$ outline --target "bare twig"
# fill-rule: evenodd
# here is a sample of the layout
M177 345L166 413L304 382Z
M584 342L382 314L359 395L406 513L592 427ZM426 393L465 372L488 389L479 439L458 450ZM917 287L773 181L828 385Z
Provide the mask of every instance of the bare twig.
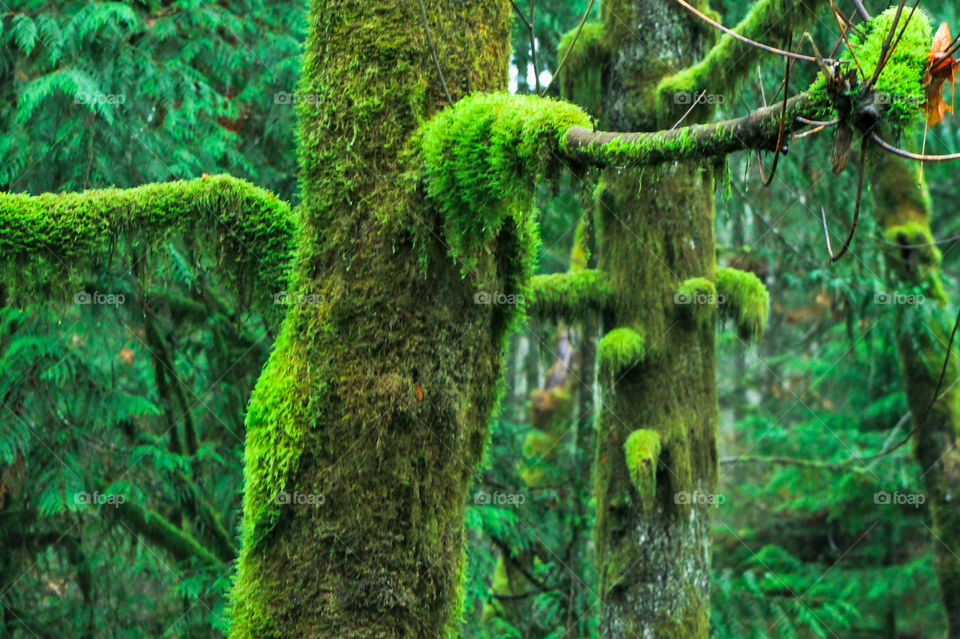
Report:
M881 138L875 132L871 132L870 136L872 140L885 150L893 154L903 158L925 162L946 162L960 160L960 153L956 153L943 155L933 155L917 154L901 149L889 144Z
M423 0L418 0L420 13L425 31L426 39L430 52L438 74L441 85L449 105L453 105L453 100L449 91L441 68L439 62L436 50L433 43L424 6Z
M861 152L858 169L859 171L857 192L852 224L847 237L839 252L834 256L831 251L828 238L828 251L830 254L830 262L837 262L848 250L857 228L861 206L865 168L865 163L868 141L864 136L861 146ZM824 227L826 231L825 215L824 217Z
M590 0L586 9L578 24L575 34L571 42L564 52L563 56L560 60L557 67L548 84L541 93L541 97L545 96L548 92L553 82L560 73L564 66L572 50L576 44L582 30L594 5L595 0Z

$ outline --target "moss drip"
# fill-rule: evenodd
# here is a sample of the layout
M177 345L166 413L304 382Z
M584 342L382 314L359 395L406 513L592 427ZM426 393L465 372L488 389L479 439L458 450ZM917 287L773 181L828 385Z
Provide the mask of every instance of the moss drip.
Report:
M600 341L598 347L598 358L600 373L605 377L614 381L620 377L627 371L642 362L645 354L645 342L643 336L631 328L619 328L609 331Z
M656 489L656 470L661 447L659 434L655 431L644 429L639 429L632 432L624 443L624 450L627 464L632 482L638 493L641 503L645 509L651 509Z

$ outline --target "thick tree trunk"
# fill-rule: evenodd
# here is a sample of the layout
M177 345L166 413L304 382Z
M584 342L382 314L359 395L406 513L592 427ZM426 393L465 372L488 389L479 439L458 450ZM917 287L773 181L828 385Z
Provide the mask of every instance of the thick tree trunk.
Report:
M709 630L709 499L716 484L717 409L714 372L714 322L691 322L673 302L679 283L691 277L715 278L712 178L694 164L679 164L652 171L604 171L595 208L600 269L608 274L613 302L603 321L605 336L599 346L601 397L596 468L597 522L595 536L601 600L600 635L606 638L658 637L706 638ZM702 52L700 26L676 3L622 0L604 5L604 39L609 55L603 75L601 128L630 131L669 128L688 106L662 103L655 89L662 76L692 63ZM716 305L703 311L714 318ZM646 460L642 454L643 443L648 442ZM633 353L624 359L624 346Z
M508 256L516 255L514 227L508 222L499 234L497 255L486 255L473 276L464 279L439 238L441 226L423 200L415 180L407 178L404 151L417 126L445 102L416 2L385 0L314 0L299 92L302 197L300 246L291 291L292 304L274 351L254 392L247 419L243 544L233 596L232 638L315 637L439 637L456 635L462 594L463 522L468 484L483 452L489 419L496 401L509 308L474 303L478 289L511 295L517 266ZM507 80L509 5L505 0L440 0L426 4L432 41L454 100L471 90L504 90ZM413 238L409 230L426 220L436 231Z
M954 385L960 371L952 354L938 392L937 387L954 316L946 309L947 297L942 286L939 249L931 241L929 196L924 186L917 187L917 169L896 158L882 155L874 176L874 196L887 245L886 262L891 275L888 301L897 302L898 326L898 348L902 365L907 400L912 414L915 431L912 437L913 454L922 472L927 501L933 522L932 539L935 569L943 601L949 639L960 638L960 512L958 508L957 492L960 485L960 393ZM923 304L903 304L912 301L910 295Z

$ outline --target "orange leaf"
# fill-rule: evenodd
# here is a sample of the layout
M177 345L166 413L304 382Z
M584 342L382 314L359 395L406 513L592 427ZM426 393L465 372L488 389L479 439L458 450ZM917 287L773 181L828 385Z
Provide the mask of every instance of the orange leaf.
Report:
M926 99L925 113L928 126L934 126L942 121L945 112L953 110L946 103L942 96L942 87L947 80L953 85L955 77L955 72L960 62L945 54L952 40L948 25L944 22L939 27L936 33L932 44L930 56L930 67L924 80Z

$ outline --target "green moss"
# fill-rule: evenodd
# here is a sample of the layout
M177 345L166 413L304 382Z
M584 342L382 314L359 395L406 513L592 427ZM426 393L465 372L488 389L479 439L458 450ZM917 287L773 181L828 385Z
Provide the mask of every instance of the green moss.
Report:
M758 58L767 54L725 33L701 61L663 79L656 88L666 100L678 93L696 94L704 90L716 93L732 92L737 84L755 64ZM761 0L752 4L750 11L734 28L737 33L772 46L786 46L791 34L798 32L811 22L819 5L827 6L827 2L820 0L811 3L797 0ZM733 100L732 93L728 97Z
M628 370L642 362L645 355L645 341L641 334L630 328L617 328L608 332L601 340L598 346L598 359L600 371L602 375L616 379Z
M558 60L565 60L559 79L561 97L581 106L596 117L601 117L603 108L602 93L603 72L605 62L609 56L606 44L604 24L600 22L589 22L584 24L578 36L576 28L562 36L558 46Z
M810 87L810 93L833 102L841 118L856 127L863 128L877 121L896 130L905 129L922 122L923 108L926 101L923 79L929 66L929 54L933 37L930 19L922 10L917 9L899 42L870 92L861 97L859 86L847 94L831 95L825 80L821 74ZM853 65L855 57L863 71L856 73L860 83L870 80L880 58L882 46L892 24L896 11L895 7L886 10L860 26L866 32L863 38L852 31L850 36L854 55L848 50L840 57ZM905 8L898 24L896 38L900 34L910 10Z
M767 318L769 307L769 295L767 289L755 274L732 268L718 267L717 272L716 288L718 296L718 303L721 317L733 320L740 338L749 341L758 339L762 334Z
M527 312L534 317L571 322L584 319L591 314L601 312L609 305L609 295L604 274L598 270L589 269L564 273L535 276L530 280Z
M104 189L74 193L31 195L0 194L0 248L5 260L4 281L15 298L27 293L40 294L74 285L86 270L110 261L117 243L127 239L136 241L148 251L177 236L189 238L191 246L215 248L207 249L243 291L262 291L256 299L242 299L265 307L273 304L273 294L286 290L286 274L293 257L296 227L288 205L271 193L229 176L221 175L186 181L146 185L131 189Z
M624 443L624 451L631 480L638 493L644 509L648 510L652 508L656 489L656 472L661 443L659 435L656 431L645 429L639 429L632 432Z
M481 255L490 250L490 245L508 218L513 218L520 237L519 254L514 258L523 262L525 272L530 270L539 239L536 226L533 222L533 190L537 177L556 166L556 149L562 135L572 126L591 127L590 117L578 108L568 103L528 95L522 96L499 93L486 94L474 93L430 119L418 133L420 154L423 164L423 177L428 200L441 212L445 238L450 248L450 253L466 273L475 268Z
M674 302L679 312L699 327L711 327L715 322L717 303L717 296L715 284L711 281L702 277L694 277L683 281L679 286L674 297Z

